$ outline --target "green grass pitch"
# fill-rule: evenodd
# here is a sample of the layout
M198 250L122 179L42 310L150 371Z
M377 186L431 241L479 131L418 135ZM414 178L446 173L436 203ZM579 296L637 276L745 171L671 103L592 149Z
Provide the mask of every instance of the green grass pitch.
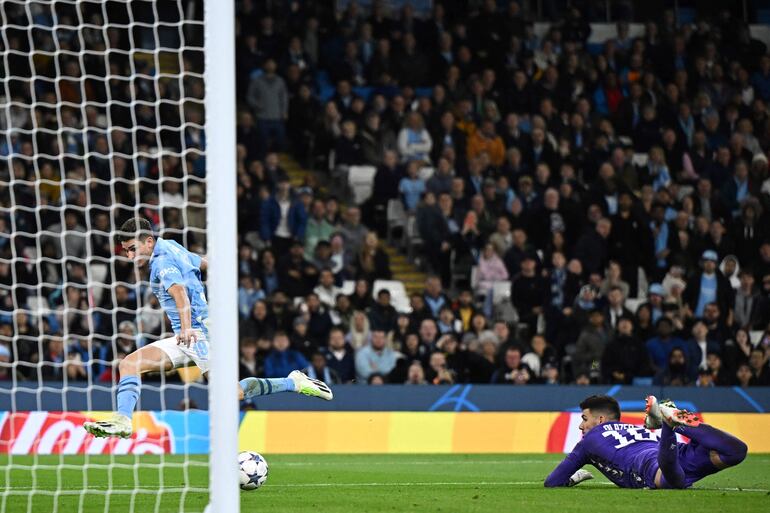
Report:
M601 504L627 512L670 511L673 504L688 511L753 512L770 512L770 455L752 455L741 465L706 478L687 491L620 490L594 471L595 479L569 489L544 489L541 482L562 456L556 455L266 455L270 470L268 482L259 490L241 493L242 512L287 512L310 511L351 513L394 512L460 512L519 511L536 512L597 511ZM186 459L181 456L93 456L88 458L73 456L8 457L0 458L2 491L1 511L10 513L79 512L201 512L206 504L207 469L205 458ZM181 492L187 486L198 490ZM140 492L133 492L138 483Z

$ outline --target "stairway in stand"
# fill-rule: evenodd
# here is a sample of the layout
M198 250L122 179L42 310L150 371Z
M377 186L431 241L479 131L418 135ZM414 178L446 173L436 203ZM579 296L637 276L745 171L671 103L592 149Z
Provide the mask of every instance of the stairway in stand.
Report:
M421 271L400 252L397 247L387 244L385 240L381 240L382 247L388 255L390 259L391 268L393 275L392 279L402 281L408 293L420 292L424 289L425 273ZM305 185L317 184L321 182L314 172L302 168L298 162L290 155L284 153L279 156L280 164L289 176L293 187L299 187ZM319 188L322 193L327 191L323 186Z

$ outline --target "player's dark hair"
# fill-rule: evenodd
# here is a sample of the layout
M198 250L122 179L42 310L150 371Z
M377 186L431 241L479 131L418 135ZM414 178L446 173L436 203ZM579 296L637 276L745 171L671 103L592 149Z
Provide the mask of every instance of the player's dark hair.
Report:
M149 221L144 218L132 218L123 223L120 229L119 242L124 242L130 240L135 239L139 242L144 242L148 237L152 236L152 227Z
M592 413L601 412L605 412L609 414L608 417L612 417L612 420L620 420L621 411L617 400L610 396L604 395L592 395L583 400L579 405L581 410L589 409Z

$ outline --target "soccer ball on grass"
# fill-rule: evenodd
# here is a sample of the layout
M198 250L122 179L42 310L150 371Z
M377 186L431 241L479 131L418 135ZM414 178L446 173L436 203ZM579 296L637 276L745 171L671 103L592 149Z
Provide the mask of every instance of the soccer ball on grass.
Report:
M266 482L268 475L268 465L266 461L260 454L250 451L244 451L238 455L240 486L242 490L254 490L260 487Z

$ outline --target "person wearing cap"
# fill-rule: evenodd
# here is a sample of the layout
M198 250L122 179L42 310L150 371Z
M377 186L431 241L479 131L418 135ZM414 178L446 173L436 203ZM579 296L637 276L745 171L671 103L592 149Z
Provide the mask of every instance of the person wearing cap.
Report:
M694 317L702 317L706 304L716 301L721 312L726 313L731 317L734 292L729 282L717 268L718 262L718 254L712 250L707 250L702 253L701 263L702 271L691 278L688 283L684 293L684 300Z
M275 193L262 202L260 217L260 236L264 242L271 244L278 255L287 253L293 239L300 240L304 239L308 218L303 202L291 197L290 190L290 182L286 179L282 179L277 184Z

